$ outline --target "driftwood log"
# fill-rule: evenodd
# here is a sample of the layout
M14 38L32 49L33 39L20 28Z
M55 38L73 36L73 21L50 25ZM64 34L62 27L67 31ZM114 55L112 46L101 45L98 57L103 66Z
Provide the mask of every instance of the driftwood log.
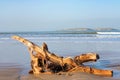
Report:
M12 36L12 38L21 42L26 46L27 46L28 50L30 54L31 60L31 66L32 70L29 71L29 73L38 74L45 73L43 74L48 74L48 73L50 74L62 72L85 72L97 75L107 76L111 76L113 75L113 71L111 70L104 70L100 69L92 68L88 66L84 66L83 64L84 62L93 61L97 61L99 59L99 55L95 53L90 53L82 54L78 56L76 56L73 58L69 57L65 57L59 56L53 53L48 50L48 47L46 43L43 43L41 47L34 43L30 41L19 36Z

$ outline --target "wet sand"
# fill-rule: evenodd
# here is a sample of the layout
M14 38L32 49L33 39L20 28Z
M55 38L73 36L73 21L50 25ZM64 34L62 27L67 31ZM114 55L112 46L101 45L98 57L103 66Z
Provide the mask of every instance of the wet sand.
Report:
M92 80L120 80L120 78L110 77L99 76L87 73L79 72L66 74L66 73L61 74L63 75L53 74L44 74L36 75L28 74L27 72L23 73L21 73L25 71L23 70L27 71L24 69L20 67L22 66L10 64L0 64L0 80L89 80L87 79ZM120 66L116 66L116 68L114 65L114 69L118 69L119 68L120 70Z
M90 74L86 73L82 73L80 72L78 73L72 73L69 75L54 75L56 74L50 75L43 74L39 75L30 75L24 76L26 75L22 76L21 77L20 79L23 80L89 80L87 79L92 80L120 80L120 79L115 79L108 77L103 77Z
M20 72L22 71L22 67L21 69L18 65L16 65L5 63L0 63L0 80L21 80L19 79L20 77Z

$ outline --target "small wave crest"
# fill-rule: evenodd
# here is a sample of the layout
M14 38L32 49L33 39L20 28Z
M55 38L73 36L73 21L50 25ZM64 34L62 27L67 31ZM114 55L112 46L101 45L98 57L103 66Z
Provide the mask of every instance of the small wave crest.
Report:
M120 34L120 32L97 32L97 34L115 34L113 35L117 34Z

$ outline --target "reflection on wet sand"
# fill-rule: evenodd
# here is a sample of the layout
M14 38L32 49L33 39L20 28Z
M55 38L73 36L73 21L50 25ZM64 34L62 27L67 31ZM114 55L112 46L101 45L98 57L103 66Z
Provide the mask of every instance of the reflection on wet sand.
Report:
M0 80L57 80L55 79L60 80L89 80L87 79L94 80L120 80L120 79L119 79L112 77L103 77L90 74L86 73L78 72L66 74L65 72L65 74L63 73L62 75L54 74L44 74L36 75L24 74L22 73L24 69L22 68L21 67L21 66L13 64L1 64L0 67ZM120 70L120 65L119 68Z
M0 63L0 80L19 80L20 74L20 73L22 70L23 69L19 67L21 66L17 65L8 63Z

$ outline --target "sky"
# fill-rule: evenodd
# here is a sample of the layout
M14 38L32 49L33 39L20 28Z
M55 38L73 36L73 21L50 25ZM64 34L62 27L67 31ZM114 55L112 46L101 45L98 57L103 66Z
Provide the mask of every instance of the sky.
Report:
M0 32L8 32L27 31L49 31L65 29L70 28L111 28L120 28L120 0L0 0Z

